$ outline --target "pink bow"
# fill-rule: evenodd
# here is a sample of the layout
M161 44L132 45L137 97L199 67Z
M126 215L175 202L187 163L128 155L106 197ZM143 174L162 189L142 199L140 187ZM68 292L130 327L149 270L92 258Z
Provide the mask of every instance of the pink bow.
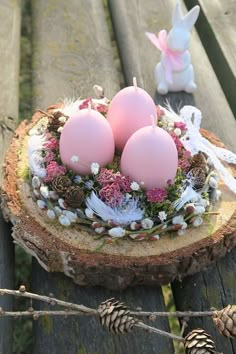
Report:
M173 51L168 47L167 42L167 34L166 30L163 30L159 32L158 37L153 33L147 32L145 33L148 38L160 51L165 53L165 75L167 82L172 84L173 82L173 76L172 74L174 70L181 70L182 66L182 62L181 57L183 55L184 51Z

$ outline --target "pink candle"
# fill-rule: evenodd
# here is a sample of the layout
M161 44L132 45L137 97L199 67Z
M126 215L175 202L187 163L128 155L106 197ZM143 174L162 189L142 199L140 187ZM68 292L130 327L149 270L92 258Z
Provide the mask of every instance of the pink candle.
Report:
M174 181L176 174L178 163L178 156L176 147L174 142L170 135L164 130L153 125L153 126L144 127L135 132L130 138L126 144L121 157L121 170L122 174L129 176L142 187L146 189L158 188L166 188L168 180Z
M113 161L115 147L113 134L110 126L106 119L98 112L90 108L81 110L75 115L68 119L62 131L60 139L60 156L63 163L65 166L79 174L85 175L91 173L91 163L95 162L99 164L101 167Z
M155 123L157 123L157 113L155 104L153 100L149 94L141 88L137 87L136 78L134 78L134 86L127 87L118 92L114 97L111 102L109 107L108 112L107 118L111 126L115 140L115 144L117 149L122 150L130 136L136 131L141 128L150 125L150 115L154 116Z

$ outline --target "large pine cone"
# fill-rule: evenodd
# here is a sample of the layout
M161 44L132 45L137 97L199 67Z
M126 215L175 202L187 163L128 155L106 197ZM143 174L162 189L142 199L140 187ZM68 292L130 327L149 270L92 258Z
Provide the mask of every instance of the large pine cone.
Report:
M52 182L52 189L59 195L63 195L65 194L67 190L72 184L71 180L66 176L61 175L63 176L58 176L53 179Z
M194 329L186 336L184 340L184 344L186 351L187 354L215 354L216 352L215 344L211 338L211 336L202 329Z
M98 310L99 315L102 326L107 326L108 330L116 334L127 332L131 331L133 327L136 322L136 319L130 315L130 311L129 310L124 304L117 301L113 298L112 298L103 302L99 305Z
M48 127L49 131L53 132L58 133L58 130L61 126L62 128L69 117L67 116L63 113L59 111L52 113L48 118Z
M198 168L206 169L207 164L206 159L203 153L201 152L198 153L194 155L190 158L190 169L200 167Z
M236 305L228 305L227 307L219 311L215 311L214 315L213 316L213 321L217 328L220 333L221 334L227 337L235 337L236 335Z
M73 208L77 208L80 207L84 200L84 193L82 189L80 187L76 186L70 186L67 190L64 196L65 201L67 205Z

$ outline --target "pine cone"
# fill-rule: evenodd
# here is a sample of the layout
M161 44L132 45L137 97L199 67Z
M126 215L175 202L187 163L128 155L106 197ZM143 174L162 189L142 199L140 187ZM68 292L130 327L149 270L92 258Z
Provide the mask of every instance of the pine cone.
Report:
M66 176L61 175L63 176L58 176L53 179L52 182L52 189L59 195L64 195L69 187L70 187L72 183L70 179Z
M100 317L100 321L102 325L107 327L109 331L110 331L116 334L127 332L130 332L136 322L136 319L130 315L130 312L128 308L122 303L118 301L117 301L113 298L111 298L101 303L98 308L98 312Z
M221 334L227 337L231 338L236 336L236 305L228 305L227 307L219 311L215 311L215 313L213 316L213 321L217 328L220 333Z
M63 117L67 119L70 118L63 113L59 111L58 111L51 114L48 119L48 127L49 131L51 131L57 133L59 128L64 126L65 122L60 120L61 117Z
M84 193L82 189L80 187L76 186L70 186L67 190L64 196L65 201L67 205L73 208L77 208L80 207L84 200Z
M205 156L202 152L200 152L194 155L190 158L190 169L199 167L203 169L206 169L207 164Z
M205 169L204 169L200 167L197 167L193 168L188 172L187 177L188 178L191 180L193 188L194 189L197 191L201 190L203 187L205 183L207 175Z
M216 350L215 345L212 339L211 340L211 336L202 329L194 329L186 336L184 340L184 344L186 351L187 354L212 354L216 353Z

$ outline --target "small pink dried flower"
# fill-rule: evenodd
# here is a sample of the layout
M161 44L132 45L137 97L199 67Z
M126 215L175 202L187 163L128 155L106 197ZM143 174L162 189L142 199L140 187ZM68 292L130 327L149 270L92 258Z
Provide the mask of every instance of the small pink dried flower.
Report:
M54 138L52 138L49 140L45 142L43 147L47 149L58 149L59 145L57 139L53 137Z
M147 200L150 202L163 202L165 199L167 195L167 191L165 189L159 188L153 188L155 189L151 189L146 192Z
M44 178L44 182L50 182L56 177L60 175L64 175L66 172L66 168L65 166L57 165L59 164L55 161L51 161L46 168L46 177Z
M123 194L121 193L119 185L117 183L114 183L106 185L99 191L100 198L101 197L106 204L112 207L119 205L120 205L123 199Z
M174 122L174 128L179 128L182 132L187 130L186 124L182 122Z

